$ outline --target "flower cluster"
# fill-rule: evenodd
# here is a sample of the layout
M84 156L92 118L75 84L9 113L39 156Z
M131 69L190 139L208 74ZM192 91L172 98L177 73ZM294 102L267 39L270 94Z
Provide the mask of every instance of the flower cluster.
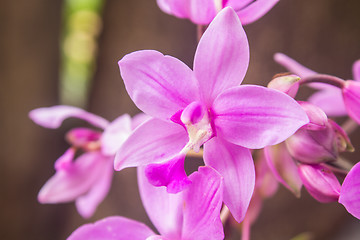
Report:
M157 0L159 7L165 12L180 18L187 18L197 24L208 25L201 37L196 50L192 69L179 60L154 50L143 50L127 54L118 62L121 76L130 97L142 113L132 118L125 114L111 122L80 109L68 106L57 106L36 109L30 112L30 117L35 123L48 128L58 128L66 117L74 117L82 119L93 125L93 128L75 128L66 133L66 139L71 146L55 163L56 174L47 181L39 193L38 200L42 203L57 203L75 201L79 213L85 218L92 216L98 206L108 193L114 172L130 167L137 167L139 190L143 204L158 234L140 222L117 216L108 217L93 224L85 224L73 232L68 239L169 239L224 239L223 223L229 218L229 211L236 222L243 222L243 240L249 239L250 226L257 218L263 201L275 193L279 182L299 197L303 185L316 200L323 202L339 201L355 217L360 218L360 165L351 166L340 154L354 150L346 131L329 117L347 114L360 125L360 61L355 62L353 68L355 81L317 73L305 67L283 54L275 54L275 60L292 72L276 76L266 87L253 85L241 85L249 65L249 44L242 24L248 24L260 18L276 4L279 0ZM204 165L188 176L184 168L185 157L194 152L202 153ZM304 84L319 90L306 101L295 101L297 92Z

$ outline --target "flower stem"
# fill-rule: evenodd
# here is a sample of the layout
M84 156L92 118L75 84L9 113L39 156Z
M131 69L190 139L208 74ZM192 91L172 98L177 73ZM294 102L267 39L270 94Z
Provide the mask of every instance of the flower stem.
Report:
M250 240L250 227L251 229L250 219L246 217L245 217L244 221L242 223L242 231L241 240Z
M344 87L345 81L342 79L334 76L323 74L316 74L311 76L303 78L299 81L299 83L300 85L312 83L316 82L321 83L325 83L340 88L340 89Z
M343 123L341 127L342 127L345 132L349 135L357 129L358 125L355 121L350 118L348 119Z

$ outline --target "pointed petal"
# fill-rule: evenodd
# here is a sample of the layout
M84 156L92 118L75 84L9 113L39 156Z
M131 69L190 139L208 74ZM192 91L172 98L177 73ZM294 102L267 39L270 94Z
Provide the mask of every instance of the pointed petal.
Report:
M198 172L193 173L190 177L192 183L188 189L184 193L184 201L182 205L184 218L182 232L182 239L213 240L220 240L224 238L223 228L220 217L220 211L222 204L222 191L223 193L222 176L213 169L209 167L200 167Z
M360 82L358 81L353 81L350 80L346 81L345 86L342 91L343 91L343 95L345 106L350 117L355 120L359 125L360 123Z
M276 179L292 192L295 196L299 198L301 194L302 181L299 175L297 166L292 158L288 152L284 143L279 144L274 146L265 147L264 150L267 162L269 167L273 173Z
M336 87L329 87L325 90L321 90L313 94L308 100L310 102L319 107L329 116L330 116L334 117L347 115L347 114L343 98L340 89Z
M150 164L146 167L145 171L145 175L146 175L150 183L157 187L162 186L166 186L169 193L177 193L185 189L192 182L188 178L185 171L184 166L185 155L180 154L169 161L165 163L155 164Z
M91 152L87 153L84 153L73 162L71 167L66 168L56 172L54 176L49 179L41 189L38 196L38 201L41 203L59 203L72 201L89 191L89 190L97 180L103 173L106 167L106 160L103 155L98 152Z
M76 199L76 206L78 211L83 218L89 218L93 215L96 210L97 206L102 202L107 195L110 189L113 173L113 157L109 157L103 162L105 165L104 170L96 181L91 188L88 193Z
M137 173L138 175L138 184L141 198L145 209L150 219L161 235L174 237L169 239L180 239L181 233L181 229L183 216L181 211L182 203L183 192L176 194L169 194L165 187L156 187L149 183L148 179L145 175L145 167L138 167Z
M143 240L150 236L155 234L151 229L142 223L122 217L114 216L105 218L94 223L86 224L80 227L73 232L66 240L82 240L86 239L91 240L129 240L127 239L136 240Z
M312 70L309 69L299 63L293 59L284 54L280 53L276 53L274 56L274 60L279 64L281 65L289 71L295 74L301 76L299 77L303 78L316 74L318 74Z
M66 118L75 117L86 121L92 124L97 127L101 128L105 128L109 123L107 120L101 117L85 111L85 110L76 107L61 105L56 106L40 108L35 109L29 112L29 117L37 124L43 127L50 128L58 128Z
M106 155L114 155L131 133L132 129L131 128L131 117L127 114L125 114L117 118L112 122L109 125L104 131L101 138L101 142L102 152Z
M160 163L173 157L180 152L182 148L186 145L188 138L185 130L180 125L170 122L163 121L158 119L150 119L135 130L123 144L115 156L115 169L119 171L124 168L129 167L133 167L155 163Z
M359 219L360 219L360 163L357 163L350 171L345 178L341 188L339 200L339 204L340 202L345 207L347 211L355 217Z
M76 151L76 149L74 148L69 148L65 153L56 160L54 166L57 171L61 170L62 169L67 170L65 169L71 168L72 164L73 164L72 162L74 158Z
M244 25L249 24L261 18L262 17L276 5L279 1L280 0L259 0L255 1L251 4L237 12L242 24Z
M125 56L119 62L120 72L125 84L126 89L131 98L139 109L146 113L156 118L169 119L174 113L183 108L193 101L199 99L199 93L197 83L193 78L193 72L184 63L173 57L169 56L165 56L159 52L152 50L145 50L131 53Z
M232 8L227 7L218 14L209 26L202 37L197 48L194 61L194 72L196 77L199 82L201 92L206 103L209 107L219 93L231 87L239 85L242 81L246 73L249 61L249 49L247 37L236 14Z
M356 81L360 81L360 60L356 60L358 61L355 61L352 68L353 76L354 80Z
M209 24L216 14L216 10L214 0L184 0L180 1L166 0L157 0L158 6L159 4L160 9L167 13L175 16L181 18L186 18L190 19L193 23L198 24L202 24L204 25Z
M235 87L224 92L215 99L213 107L214 113L214 122L218 136L235 144L248 148L262 148L268 145L273 145L283 141L294 133L298 129L309 121L307 115L296 101L284 93L274 90L258 86L247 85Z
M255 172L253 160L250 152L248 149L232 144L221 139L218 136L208 141L204 146L204 160L205 164L214 168L224 177L224 203L229 209L236 221L241 222L244 218L254 190L255 180Z

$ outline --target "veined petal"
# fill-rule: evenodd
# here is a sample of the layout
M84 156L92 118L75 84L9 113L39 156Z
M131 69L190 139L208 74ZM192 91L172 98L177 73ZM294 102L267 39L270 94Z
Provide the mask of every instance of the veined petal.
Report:
M360 60L356 60L358 61L355 61L352 68L353 76L354 80L356 81L360 81Z
M66 118L75 117L86 121L97 127L104 129L109 123L107 120L101 117L85 111L86 110L71 106L60 105L56 106L39 108L33 110L29 112L29 117L37 124L43 127L50 128L58 128Z
M108 158L102 163L105 164L103 171L97 180L93 185L89 191L85 194L76 199L76 206L78 211L83 218L90 218L94 213L97 207L103 200L107 195L110 189L113 173L114 172L113 167L113 157L106 157Z
M275 6L279 1L280 0L257 0L252 3L243 9L237 11L237 13L243 25L249 24L257 20L263 16Z
M218 14L211 23L200 40L195 54L194 65L194 73L199 83L201 92L206 103L209 107L218 94L231 87L239 85L242 81L247 71L249 60L249 47L246 35L236 14L232 8L227 7Z
M102 152L106 155L114 155L123 143L129 136L131 133L132 129L131 122L131 117L127 114L125 114L117 118L112 122L109 125L104 131L101 138L101 142Z
M120 71L128 93L138 108L147 114L157 118L168 119L176 112L181 109L186 107L190 103L199 99L199 92L197 83L193 78L193 73L186 65L176 58L169 56L165 56L161 53L153 50L145 50L131 53L125 56L119 62Z
M224 203L229 209L236 221L241 222L244 218L254 190L255 182L255 172L253 160L249 149L244 148L225 141L216 136L204 145L204 161L206 165L214 168L224 177Z
M220 217L220 211L222 203L223 188L221 175L213 169L209 167L200 167L198 171L189 176L192 182L189 188L184 191L184 195L182 207L183 213L182 239L213 240L219 240L224 238L223 228Z
M268 145L273 145L282 142L302 126L309 122L307 115L296 101L287 95L281 92L259 86L246 85L235 87L224 92L216 98L213 105L214 117L214 122L218 136L223 138L228 141L244 147L253 149L262 148Z
M86 224L80 227L73 232L66 240L85 240L83 239L92 240L130 240L143 240L150 236L155 234L151 229L142 223L122 217L114 216L105 218L94 223Z
M330 86L328 86L328 88L324 90L321 90L313 94L308 100L308 101L321 108L328 116L334 116L332 117L348 115L347 114L343 98L340 89L336 87Z
M188 141L188 137L183 127L172 122L163 121L158 119L151 119L138 127L134 131L122 145L115 156L115 161L114 165L115 169L119 171L124 168L129 167L134 167L151 164L152 163L161 163L172 158L181 151Z
M360 219L360 163L357 163L350 171L345 178L340 191L339 203L341 203L347 210L347 211L355 217L359 219Z
M90 152L88 153L84 153L73 162L71 166L56 172L54 176L49 179L41 189L38 196L39 203L59 203L72 201L89 191L92 186L93 186L103 173L106 168L106 159L101 153L97 152Z
M302 181L298 172L298 168L292 158L288 152L284 143L279 144L274 146L265 147L264 150L267 163L269 167L276 179L292 192L295 196L299 198L301 194Z
M307 68L299 63L293 59L282 53L276 53L274 56L274 60L279 64L281 65L289 71L303 78L316 74L318 74L316 72L312 70Z
M150 219L161 235L168 237L171 239L180 239L183 216L181 209L182 205L183 192L176 194L169 194L165 187L156 187L149 183L148 179L145 175L145 167L138 167L137 174L138 172L138 184L141 198L145 209Z
M133 116L131 125L131 129L133 130L151 118L149 115L143 113L139 113L134 116Z
M165 163L155 164L150 164L146 167L145 171L145 175L146 175L150 183L157 187L162 186L166 186L168 193L177 193L185 189L192 182L188 178L185 171L184 166L185 155L180 154L172 159Z
M342 89L343 97L346 109L350 117L355 120L359 125L360 123L360 81L355 81L349 80L345 82L345 87Z
M201 24L205 25L210 23L217 13L214 0L184 0L180 1L176 0L157 0L158 6L159 4L160 9L167 13L175 16L181 18L186 18L190 19L193 23L197 24Z

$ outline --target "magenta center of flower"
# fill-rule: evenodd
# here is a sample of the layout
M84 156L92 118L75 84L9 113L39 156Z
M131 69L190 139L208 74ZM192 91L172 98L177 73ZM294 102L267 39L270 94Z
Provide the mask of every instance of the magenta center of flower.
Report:
M100 142L101 132L96 131L86 128L77 128L70 130L66 135L66 139L73 147L82 149L85 151L93 151L98 150L102 147L101 146Z
M189 141L186 145L182 151L185 155L189 150L193 150L196 152L198 152L202 144L203 144L211 138L213 137L214 133L209 115L209 112L205 105L199 102L193 102L187 106L182 112L180 118L181 123L183 124L186 129L189 136Z

